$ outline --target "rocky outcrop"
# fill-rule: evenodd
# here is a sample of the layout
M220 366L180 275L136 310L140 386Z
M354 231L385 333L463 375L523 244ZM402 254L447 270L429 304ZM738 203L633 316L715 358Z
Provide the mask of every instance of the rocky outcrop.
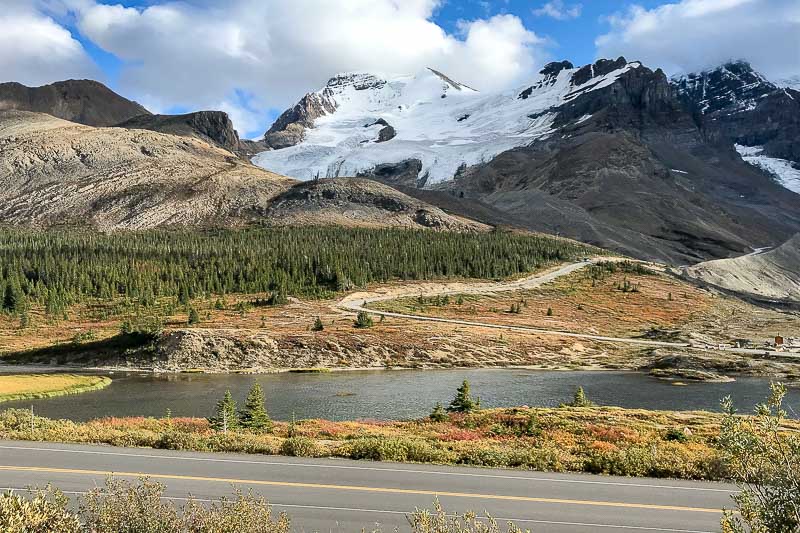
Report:
M184 329L167 332L158 341L151 360L132 360L127 363L140 367L147 367L162 371L180 371L190 369L201 369L214 372L222 372L242 370L259 371L272 371L282 369L345 367L358 368L382 368L401 355L396 349L367 343L357 343L346 346L341 345L332 340L318 342L314 339L278 339L263 331L235 329Z
M121 97L99 82L91 80L68 80L38 87L29 87L14 82L0 83L0 110L17 110L44 113L73 122L93 126L111 126L130 119L136 116L149 114L148 110L137 103Z
M275 198L268 210L263 213L263 219L271 224L290 225L333 224L357 226L389 226L454 231L487 231L490 227L464 218L449 215L440 209L406 195L390 187L370 180L351 178L335 178L299 183Z
M180 115L141 115L120 123L117 127L144 129L175 135L193 137L198 138L232 152L237 152L240 148L240 139L227 113L220 111L201 111Z
M336 105L324 88L321 92L307 94L293 107L283 112L264 135L264 142L270 149L280 149L294 146L302 141L305 129L313 126L314 120L326 114L335 111ZM337 77L328 82L328 86L341 82Z
M367 172L359 172L356 176L373 179L394 186L421 188L425 186L425 176L419 178L422 167L422 162L417 159L410 159L396 163L385 163L377 165Z

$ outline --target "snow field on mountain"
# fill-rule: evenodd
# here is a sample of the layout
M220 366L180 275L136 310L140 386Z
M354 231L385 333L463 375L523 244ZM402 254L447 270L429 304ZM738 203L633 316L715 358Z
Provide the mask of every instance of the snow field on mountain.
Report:
M783 159L762 155L763 147L756 146L750 147L737 144L735 146L738 153L742 156L743 160L768 172L774 176L781 185L788 189L800 194L800 169L795 168L790 161Z
M460 167L488 162L502 152L525 145L552 134L558 107L584 93L606 87L628 70L639 67L639 63L631 63L604 76L598 76L577 87L572 85L572 76L578 69L563 69L556 77L540 78L527 98L519 98L521 90L485 94L451 83L429 69L416 76L396 77L366 88L355 89L367 76L355 77L354 83L330 85L317 93L335 102L336 111L315 120L314 127L306 130L304 140L296 146L261 153L252 158L255 164L275 172L300 179L319 177L352 176L369 171L381 164L392 164L414 159L421 161L422 167L418 177L430 185L453 179ZM396 137L384 142L375 142L383 125L374 123L381 118L395 129Z

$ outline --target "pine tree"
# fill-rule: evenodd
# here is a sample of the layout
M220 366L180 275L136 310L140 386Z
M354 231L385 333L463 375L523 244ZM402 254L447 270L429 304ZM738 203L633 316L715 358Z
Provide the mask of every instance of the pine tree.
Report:
M441 403L437 402L433 410L429 416L430 419L435 422L443 422L448 419L447 415Z
M472 399L470 391L470 385L468 380L464 380L461 386L457 390L457 394L447 409L449 412L470 412L479 408L479 403Z
M546 314L546 316L553 316L553 309L550 307L548 307Z
M252 430L261 431L271 431L272 427L272 422L266 410L263 390L258 383L254 383L247 395L244 408L240 413L240 422L241 426Z
M200 317L197 311L194 307L191 307L189 311L188 318L188 324L191 325L196 324L200 322Z
M233 429L239 426L239 422L236 407L236 403L229 389L225 393L222 400L217 403L215 416L209 419L210 426L216 430Z
M324 330L324 326L322 321L320 317L318 315L315 320L313 325L311 329L313 331L320 331Z

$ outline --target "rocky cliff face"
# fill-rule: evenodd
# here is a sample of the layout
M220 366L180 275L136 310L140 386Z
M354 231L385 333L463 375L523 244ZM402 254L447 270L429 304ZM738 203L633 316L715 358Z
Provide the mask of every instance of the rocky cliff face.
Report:
M140 115L148 115L149 111L137 103L123 98L101 83L91 80L67 80L39 87L29 87L13 82L0 84L0 110L16 110L46 113L69 121L92 126L111 126Z
M264 141L270 149L281 149L296 145L302 141L305 129L311 127L316 119L335 110L335 102L331 101L323 90L322 94L312 93L305 96L293 107L281 114L276 121L265 134Z
M227 113L220 111L201 111L180 115L141 115L117 124L118 127L144 129L181 136L196 137L232 152L240 151L240 139Z
M726 64L714 69L677 78L674 82L684 103L691 109L700 128L710 142L735 143L749 147L762 146L766 155L800 163L800 91L775 85L753 70L747 62L739 61Z

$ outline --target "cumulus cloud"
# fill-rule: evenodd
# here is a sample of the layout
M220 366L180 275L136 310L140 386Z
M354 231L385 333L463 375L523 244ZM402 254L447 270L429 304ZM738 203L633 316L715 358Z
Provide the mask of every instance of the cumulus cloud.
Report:
M625 12L609 17L610 32L595 39L599 57L613 57L624 55L630 59L638 59L649 65L661 67L671 74L696 71L715 66L732 59L745 59L770 79L790 78L800 72L800 3L796 0L684 0L648 10L635 5Z
M74 38L70 32L50 17L40 12L32 2L17 0L6 0L0 13L0 81L15 81L28 85L40 85L67 78L98 77L99 72L79 41Z
M414 73L429 65L481 90L501 89L532 76L543 59L542 41L512 14L459 22L456 34L449 34L430 19L440 0L343 0L335 2L324 0L232 0L223 3L206 0L160 3L141 8L96 3L85 0L62 0L70 3L81 34L124 61L118 85L125 94L159 109L177 106L192 108L218 106L221 99L241 130L253 132L253 124L264 118L254 110L269 107L281 109L296 101L302 93L319 88L333 74L344 71L367 71L379 74ZM237 91L247 94L247 106L233 94Z
M553 0L546 3L537 9L533 10L533 14L536 16L547 16L557 20L567 20L577 18L581 15L582 9L582 4L577 4L568 6L564 4L563 0Z

